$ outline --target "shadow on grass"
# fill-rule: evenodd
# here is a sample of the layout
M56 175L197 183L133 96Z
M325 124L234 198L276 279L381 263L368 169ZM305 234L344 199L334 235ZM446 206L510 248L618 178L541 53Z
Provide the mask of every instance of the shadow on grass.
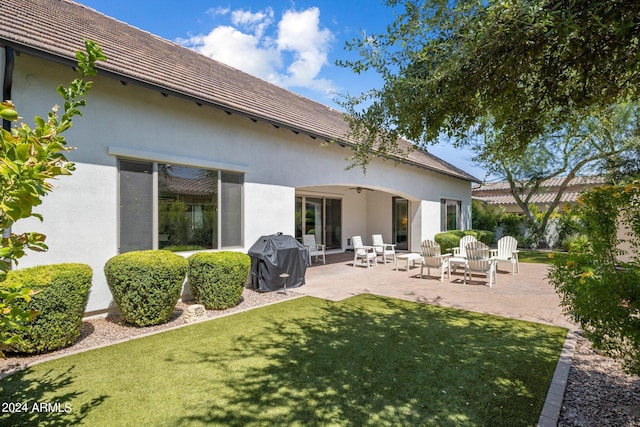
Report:
M342 426L383 425L459 425L525 426L536 425L566 333L564 329L363 294L336 304L319 300L297 313L295 301L278 304L271 312L272 317L262 317L263 327L238 337L231 351L220 353L202 349L195 351L194 368L207 372L214 363L223 373L221 392L205 403L194 403L177 425L213 425L240 426L269 425L338 425Z
M36 380L29 378L29 370L22 371L0 380L0 425L13 426L31 426L48 427L76 425L81 423L91 410L105 401L108 396L102 396L94 398L80 407L75 407L71 404L72 400L84 393L82 392L60 392L74 383L73 365L64 372L47 371Z

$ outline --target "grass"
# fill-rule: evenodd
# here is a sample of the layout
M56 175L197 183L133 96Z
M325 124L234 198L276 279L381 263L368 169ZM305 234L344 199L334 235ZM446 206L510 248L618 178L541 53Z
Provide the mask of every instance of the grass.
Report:
M28 413L0 414L0 425L175 426L219 425L224 426L386 426L532 426L536 424L566 335L566 329L372 295L361 295L336 303L310 297L300 298L36 365L1 381L0 402L28 402ZM33 402L52 404L58 412L32 412Z
M533 250L520 250L518 254L518 258L520 262L530 263L534 263L549 264L550 262L549 254L552 253L554 257L565 257L568 255L564 252L553 251L555 252Z

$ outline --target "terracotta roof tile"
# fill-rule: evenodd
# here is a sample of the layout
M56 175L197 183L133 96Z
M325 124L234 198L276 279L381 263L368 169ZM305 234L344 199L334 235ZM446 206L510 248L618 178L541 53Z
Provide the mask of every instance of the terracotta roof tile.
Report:
M55 58L65 62L75 62L74 51L83 49L82 40L88 38L100 44L109 60L98 65L100 69L116 78L149 86L171 94L188 98L200 103L213 105L230 112L240 114L325 140L344 141L348 129L341 112L233 68L172 42L109 17L83 5L67 0L1 0L0 10L3 20L0 30L0 46L10 46L23 51ZM408 156L407 163L468 181L479 182L476 178L423 150L415 150ZM408 148L411 143L402 139L401 145Z
M514 197L508 193L503 195L487 196L481 196L473 197L474 199L479 200L492 205L515 205L517 204ZM551 203L557 194L554 193L542 193L533 195L529 203L540 204L544 204ZM580 192L566 192L562 194L560 201L565 203L577 202Z
M603 184L605 182L605 178L601 176L579 176L570 180L567 187L580 186L591 186ZM500 182L489 183L485 183L473 189L474 193L483 191L506 190L510 189L508 181L498 181ZM559 187L566 177L555 177L557 178L547 179L541 183L540 187L544 188Z

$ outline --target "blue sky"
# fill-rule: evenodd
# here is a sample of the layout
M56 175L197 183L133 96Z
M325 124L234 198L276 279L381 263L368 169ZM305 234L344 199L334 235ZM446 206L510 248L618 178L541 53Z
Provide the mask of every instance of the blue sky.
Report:
M350 93L354 95L381 85L381 81L375 74L357 75L350 70L335 65L336 60L354 58L355 54L344 49L345 43L364 34L382 33L394 18L394 11L379 0L342 0L262 1L238 0L231 2L211 0L180 0L176 1L154 0L76 0L96 10L139 28L196 50L208 56L324 104L339 108L334 101L340 94ZM484 170L473 165L470 153L444 145L429 147L429 151L480 179L485 177Z

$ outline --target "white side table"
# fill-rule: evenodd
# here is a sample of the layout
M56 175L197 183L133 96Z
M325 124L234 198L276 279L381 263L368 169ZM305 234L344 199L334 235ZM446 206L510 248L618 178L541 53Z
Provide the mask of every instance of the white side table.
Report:
M411 261L414 268L415 266L415 262L422 259L422 255L417 253L407 253L403 254L400 254L396 256L395 270L398 270L398 260L406 260L406 267L405 271L409 271L409 264Z

